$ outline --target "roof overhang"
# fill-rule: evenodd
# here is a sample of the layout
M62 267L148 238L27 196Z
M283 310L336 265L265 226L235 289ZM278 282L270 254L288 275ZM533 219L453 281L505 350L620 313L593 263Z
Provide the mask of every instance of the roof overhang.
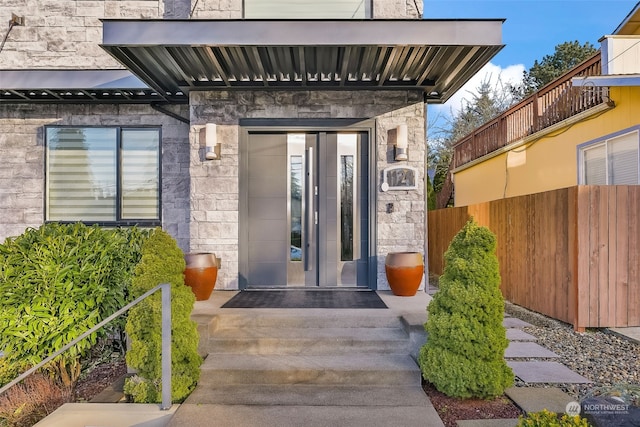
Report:
M492 20L192 20L103 20L103 48L148 85L171 100L173 94L183 94L193 90L268 89L374 90L413 89L424 91L429 102L444 102L488 62L502 47L502 19Z
M107 103L121 102L132 103L166 102L166 94L157 92L127 70L41 70L0 70L0 102L21 103L21 102L60 103L102 102ZM187 97L183 93L182 102L188 102ZM180 97L176 94L172 94L175 102Z
M631 74L627 75L607 75L597 76L575 77L571 80L573 86L578 87L625 87L640 86L640 74Z

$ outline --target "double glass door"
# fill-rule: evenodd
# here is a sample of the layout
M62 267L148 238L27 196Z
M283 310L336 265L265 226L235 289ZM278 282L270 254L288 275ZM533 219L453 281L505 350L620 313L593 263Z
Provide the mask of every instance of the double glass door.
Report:
M344 286L348 287L367 286L368 262L368 207L367 184L367 134L356 132L293 132L289 133L249 133L246 150L246 198L247 220L244 224L246 239L246 262L241 263L241 273L247 287L273 287Z

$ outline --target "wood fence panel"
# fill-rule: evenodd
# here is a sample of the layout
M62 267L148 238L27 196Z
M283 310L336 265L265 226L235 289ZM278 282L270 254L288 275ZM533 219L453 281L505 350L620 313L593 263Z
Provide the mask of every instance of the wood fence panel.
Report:
M591 323L590 315L592 311L590 306L591 300L591 291L592 273L591 269L593 248L590 245L591 223L591 194L588 190L588 187L577 187L577 199L576 216L575 220L577 224L577 239L576 246L578 247L577 262L578 266L576 291L578 300L577 303L577 316L574 325L577 328L583 328Z
M628 275L628 293L627 297L628 305L628 326L635 326L640 325L640 258L639 254L640 250L640 186L630 186L628 197L629 215L628 238L629 252Z
M628 296L629 292L628 273L627 265L629 265L629 238L627 233L629 228L629 211L628 198L629 188L626 186L613 187L616 189L616 205L617 219L615 225L616 240L612 243L616 245L615 286L617 291L614 295L613 301L615 317L615 325L618 326L628 324Z
M443 255L451 240L471 215L479 224L489 227L496 235L498 244L496 252L500 263L501 289L506 299L514 303L574 325L578 329L589 327L640 326L640 264L638 254L640 250L640 186L577 186L548 192L499 200L467 207L429 211L429 265L432 273L441 274L444 266Z
M438 275L442 274L444 267L444 255L452 239L468 220L467 207L460 208L450 208L428 211L428 235L429 243L428 251L429 269L431 273Z

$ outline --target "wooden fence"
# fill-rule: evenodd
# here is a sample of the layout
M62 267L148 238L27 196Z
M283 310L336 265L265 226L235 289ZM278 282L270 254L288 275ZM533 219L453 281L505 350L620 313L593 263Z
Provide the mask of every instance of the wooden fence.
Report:
M428 255L430 272L439 275L444 269L443 255L453 237L471 216L481 225L489 227L497 236L497 251L502 279L501 289L506 300L516 304L571 324L578 330L590 327L611 327L640 326L640 186L577 186L543 193L505 199L469 206L430 211L428 215L429 248Z

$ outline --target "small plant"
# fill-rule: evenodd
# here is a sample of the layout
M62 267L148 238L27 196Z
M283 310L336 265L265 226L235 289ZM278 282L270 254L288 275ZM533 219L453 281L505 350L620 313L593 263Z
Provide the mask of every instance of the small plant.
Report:
M171 283L172 339L172 401L177 402L183 401L195 387L200 375L199 365L203 362L197 351L199 339L196 324L189 318L196 298L190 288L184 285L184 273L185 265L184 256L173 238L157 227L145 242L142 248L142 259L135 270L131 290L135 298L162 283ZM161 401L161 296L158 292L131 309L125 329L131 340L131 349L126 355L127 364L138 371L136 375L126 381L124 391L139 403L153 403Z
M0 426L5 427L30 427L51 413L64 403L69 401L71 394L69 389L60 385L46 375L40 373L36 373L24 380L24 382L13 387L0 396Z
M504 352L508 344L506 330L502 324L504 309L504 301L499 288L500 280L498 261L495 253L496 237L488 228L479 226L471 219L454 238L445 254L445 269L439 280L439 289L428 307L428 318L425 328L429 337L419 353L419 362L423 376L440 391L450 396L462 398L492 398L503 394L505 388L513 384L513 373L504 360Z
M590 426L586 419L583 418L578 415L570 416L564 413L561 417L557 414L545 409L539 412L529 413L525 416L520 416L518 422L517 427L588 427Z

